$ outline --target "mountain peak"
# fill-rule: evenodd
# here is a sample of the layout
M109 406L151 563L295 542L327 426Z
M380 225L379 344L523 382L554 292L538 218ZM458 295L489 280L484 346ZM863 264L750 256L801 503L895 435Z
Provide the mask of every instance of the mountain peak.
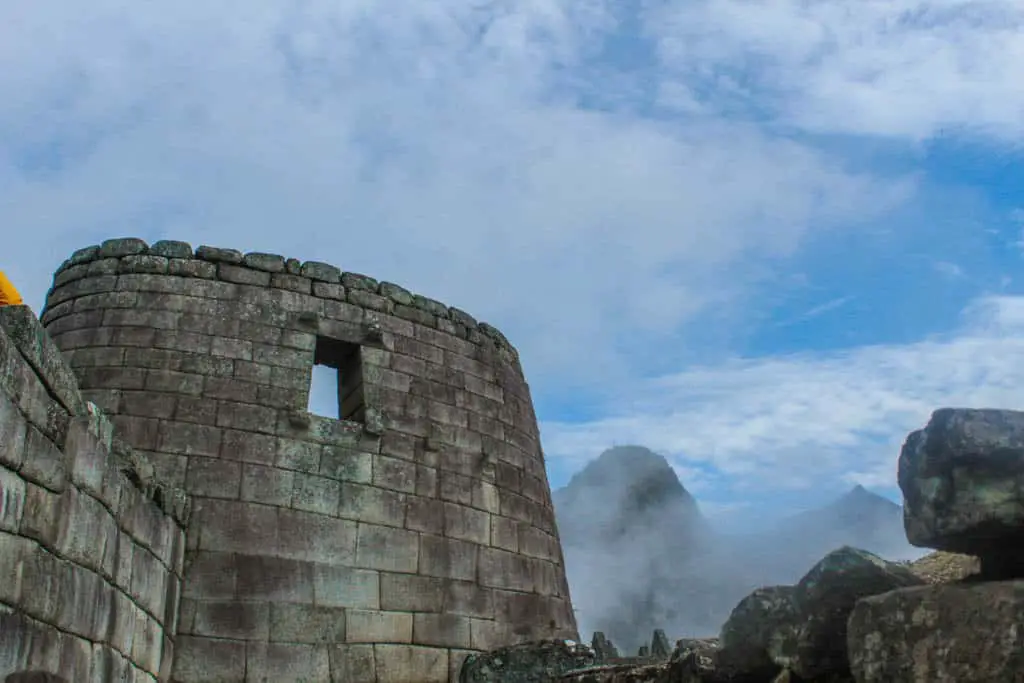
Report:
M567 485L553 494L556 506L567 521L563 538L571 541L582 532L577 527L602 528L613 535L644 527L692 523L702 519L696 501L683 485L665 457L639 445L623 445L607 449L572 477Z

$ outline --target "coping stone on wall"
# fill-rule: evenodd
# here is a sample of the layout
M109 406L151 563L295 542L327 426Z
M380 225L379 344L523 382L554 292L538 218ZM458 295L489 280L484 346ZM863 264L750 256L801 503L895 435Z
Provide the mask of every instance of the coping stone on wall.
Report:
M479 322L469 313L407 290L393 283L379 281L366 275L344 271L332 265L316 261L304 261L263 252L244 253L239 250L203 245L193 249L188 243L168 240L159 241L150 246L138 238L125 237L105 240L102 244L78 249L56 271L51 292L77 279L104 274L152 272L209 278L221 278L221 271L200 273L197 267L184 267L182 263L199 262L231 266L256 272L299 276L315 283L327 283L349 291L330 298L344 298L357 305L366 301L366 293L378 296L377 302L387 302L387 306L406 306L436 317L436 327L462 337L478 345L492 343L498 347L502 358L518 365L519 359L517 350L497 328L484 322ZM162 258L169 260L169 266L164 270ZM232 280L237 279L238 271L224 271L234 273ZM111 263L119 258L121 264Z

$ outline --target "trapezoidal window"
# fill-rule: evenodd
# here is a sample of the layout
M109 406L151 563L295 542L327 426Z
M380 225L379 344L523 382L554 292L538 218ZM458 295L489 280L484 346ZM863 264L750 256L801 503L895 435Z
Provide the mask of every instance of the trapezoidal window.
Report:
M308 411L314 414L335 419L360 422L364 420L365 408L363 389L361 355L359 345L325 337L317 337L314 355L314 364L310 389Z

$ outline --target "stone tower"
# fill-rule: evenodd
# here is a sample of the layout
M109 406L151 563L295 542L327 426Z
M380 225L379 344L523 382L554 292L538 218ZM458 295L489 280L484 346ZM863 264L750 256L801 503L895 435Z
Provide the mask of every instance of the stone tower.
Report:
M160 481L185 490L193 499L172 664L175 681L449 681L467 653L537 638L577 638L534 410L516 352L499 331L461 311L387 283L321 263L168 241L148 245L140 239L117 239L76 251L56 274L42 322L74 370L83 394L109 414L121 438L151 461ZM306 412L314 364L337 371L338 415L321 416Z

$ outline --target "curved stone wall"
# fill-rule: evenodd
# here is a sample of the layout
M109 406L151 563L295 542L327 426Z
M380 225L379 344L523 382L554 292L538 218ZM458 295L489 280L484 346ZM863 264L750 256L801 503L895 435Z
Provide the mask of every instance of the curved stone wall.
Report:
M128 237L79 250L57 272L42 321L80 380L83 395L109 413L123 439L153 462L162 480L183 487L193 496L173 676L184 683L207 680L448 681L466 653L537 638L577 638L533 407L516 352L499 331L461 311L387 283L316 262L167 241L152 244ZM306 413L314 362L340 367L339 402L346 421Z

